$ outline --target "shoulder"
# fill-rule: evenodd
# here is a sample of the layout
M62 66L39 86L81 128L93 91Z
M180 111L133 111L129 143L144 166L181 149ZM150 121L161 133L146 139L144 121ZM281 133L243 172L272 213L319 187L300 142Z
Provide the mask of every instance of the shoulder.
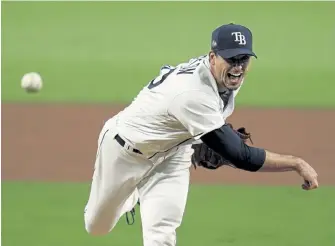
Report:
M204 81L204 77L209 77L210 75L210 71L206 61L208 61L208 57L209 56L205 55L204 56L200 56L195 58L190 59L189 61L185 63L181 63L176 66L174 74L176 79L178 80L189 81L193 83L193 86L196 82L200 83Z
M208 56L204 55L198 57L189 59L189 61L187 62L178 64L176 67L178 70L180 74L193 74L192 72L199 68L199 67L205 63L206 59L208 60Z
M197 89L189 89L191 90L186 90L176 93L172 99L171 104L172 107L184 105L181 107L188 108L197 108L202 107L220 110L220 106L219 102L218 97L212 97L214 96L206 91Z
M185 94L195 94L204 92L211 95L215 98L215 95L219 96L218 93L216 83L210 71L208 64L208 56L205 55L190 59L188 62L177 64L179 65L174 66L170 65L165 65L161 67L160 76L164 76L167 81L164 85L169 88L169 93L175 96L182 93Z

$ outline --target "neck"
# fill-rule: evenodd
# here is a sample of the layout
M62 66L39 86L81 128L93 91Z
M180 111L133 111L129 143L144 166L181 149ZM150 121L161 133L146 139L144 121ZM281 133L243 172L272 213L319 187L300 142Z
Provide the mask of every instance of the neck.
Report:
M214 70L212 66L210 65L209 64L209 69L211 73L211 74L216 82L216 83L218 87L221 86L222 86L218 81L218 79L216 78Z

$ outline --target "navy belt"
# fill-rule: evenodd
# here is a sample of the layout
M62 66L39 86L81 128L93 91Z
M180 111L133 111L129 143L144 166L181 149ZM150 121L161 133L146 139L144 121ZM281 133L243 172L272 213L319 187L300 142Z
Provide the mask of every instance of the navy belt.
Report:
M115 136L115 140L123 147L125 147L126 143L118 134ZM127 144L127 149L133 151L133 152L138 154L142 154L142 152L140 150L133 148Z

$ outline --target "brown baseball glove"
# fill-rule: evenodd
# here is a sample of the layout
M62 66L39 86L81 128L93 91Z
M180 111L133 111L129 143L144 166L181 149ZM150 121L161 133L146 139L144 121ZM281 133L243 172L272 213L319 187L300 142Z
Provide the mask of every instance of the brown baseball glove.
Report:
M200 166L205 168L214 170L224 165L232 166L230 162L226 159L211 149L204 143L199 143L201 144L195 144L191 146L194 150L191 160L194 167ZM252 144L252 142L250 133L248 133L244 127L238 128L236 131L230 123L226 124L229 125L244 142L247 142L247 140L250 140Z

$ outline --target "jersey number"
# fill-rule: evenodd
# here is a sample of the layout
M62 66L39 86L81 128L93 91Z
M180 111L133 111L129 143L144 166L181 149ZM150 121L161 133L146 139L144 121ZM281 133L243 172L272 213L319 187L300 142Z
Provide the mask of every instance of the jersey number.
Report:
M152 89L163 83L166 78L172 73L176 70L176 68L172 68L165 73L158 76L149 83L148 88L148 89ZM193 59L195 60L191 60L189 64L185 67L180 68L178 72L177 71L177 75L182 74L192 74L200 63L200 60L198 59Z
M175 71L175 68L174 68L170 70L164 74L160 75L154 79L149 83L148 88L150 89L154 88L164 82L164 81L171 73Z

